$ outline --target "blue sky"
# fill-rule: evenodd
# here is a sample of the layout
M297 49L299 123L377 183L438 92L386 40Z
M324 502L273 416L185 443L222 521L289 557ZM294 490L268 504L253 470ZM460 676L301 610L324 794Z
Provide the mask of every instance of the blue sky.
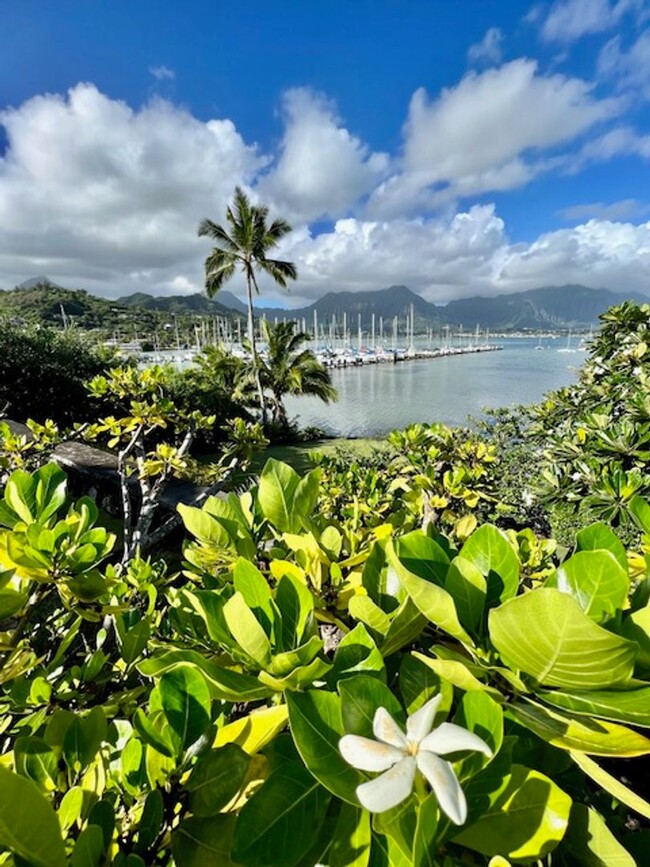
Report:
M159 294L201 291L206 242L196 237L197 222L206 215L220 222L236 183L289 219L295 229L279 253L296 261L300 276L287 303L302 303L330 290L365 290L401 281L435 301L573 282L650 292L650 109L650 3L639 0L560 0L528 4L519 0L348 0L227 3L192 0L183 4L125 0L45 3L23 0L0 6L0 286L7 288L35 274L113 297L141 290ZM264 286L268 304L283 300L273 287Z

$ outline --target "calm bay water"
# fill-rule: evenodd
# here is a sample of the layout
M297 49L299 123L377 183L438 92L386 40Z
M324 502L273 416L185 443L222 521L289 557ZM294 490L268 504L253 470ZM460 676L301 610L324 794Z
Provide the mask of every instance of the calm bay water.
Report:
M556 351L565 345L564 340L542 340L543 350L536 350L537 341L532 339L502 339L494 342L503 347L501 351L333 370L332 378L340 399L330 406L310 397L286 398L289 417L298 417L301 427L315 425L334 435L353 437L380 435L415 422L442 422L448 424L464 424L468 415L478 416L484 407L502 407L537 402L546 392L575 382L578 369L585 360L585 352L564 353Z

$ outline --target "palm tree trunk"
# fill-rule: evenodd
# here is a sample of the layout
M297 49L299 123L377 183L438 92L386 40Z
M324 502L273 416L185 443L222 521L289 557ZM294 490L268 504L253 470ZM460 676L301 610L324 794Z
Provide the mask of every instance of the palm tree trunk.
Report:
M255 340L253 309L252 282L250 272L247 270L248 324L248 335L251 348L253 371L256 384L261 412L261 420L263 425L266 425L267 420L266 405L263 388L261 381L260 370Z

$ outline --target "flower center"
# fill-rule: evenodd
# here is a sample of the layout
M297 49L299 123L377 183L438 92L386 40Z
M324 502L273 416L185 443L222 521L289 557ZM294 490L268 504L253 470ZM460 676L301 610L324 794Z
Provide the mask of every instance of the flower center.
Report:
M419 742L415 741L411 741L407 740L406 746L404 751L406 755L412 756L416 756L419 751Z

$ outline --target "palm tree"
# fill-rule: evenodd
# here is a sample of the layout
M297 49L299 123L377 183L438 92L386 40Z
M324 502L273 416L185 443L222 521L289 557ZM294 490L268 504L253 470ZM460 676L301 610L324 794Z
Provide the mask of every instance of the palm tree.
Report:
M267 252L277 246L281 238L291 231L291 226L284 220L278 217L268 226L267 221L269 211L266 206L252 204L241 188L237 187L231 204L226 213L230 231L208 219L202 220L198 232L199 236L207 236L216 244L205 262L205 282L207 295L211 298L231 279L237 270L243 271L246 279L248 307L248 336L251 348L253 371L256 383L263 424L266 420L266 407L255 340L254 326L253 289L259 294L256 272L268 274L280 286L285 288L288 280L294 280L298 277L294 263L267 258Z
M261 377L263 386L271 392L273 421L285 427L289 424L283 398L286 394L315 396L327 403L337 398L337 393L331 382L329 371L321 364L311 350L301 349L302 345L308 337L305 333L295 331L295 322L280 322L274 325L263 320L262 327L268 350L261 362Z

